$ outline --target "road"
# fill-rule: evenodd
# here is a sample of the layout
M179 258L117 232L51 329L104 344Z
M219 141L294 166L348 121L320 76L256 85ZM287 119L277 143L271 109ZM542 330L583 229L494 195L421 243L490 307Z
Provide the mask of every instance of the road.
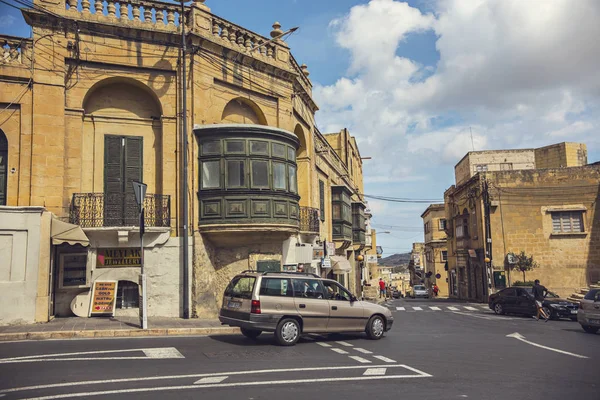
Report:
M401 397L405 399L564 399L573 396L584 399L600 399L600 381L598 371L600 356L600 334L586 334L575 321L544 322L517 316L496 316L482 305L401 299L386 304L394 312L395 326L381 341L368 341L364 335L306 336L294 347L276 347L271 334L263 334L255 342L240 336L80 339L0 343L0 396L1 400L32 398L57 399L67 398L156 399L278 399L285 395L286 400L319 398L334 399L353 399Z

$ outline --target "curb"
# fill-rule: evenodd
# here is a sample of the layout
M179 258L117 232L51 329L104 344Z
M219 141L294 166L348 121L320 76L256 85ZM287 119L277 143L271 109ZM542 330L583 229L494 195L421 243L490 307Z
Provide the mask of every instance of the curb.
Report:
M229 327L212 327L210 328L165 328L141 330L142 329L112 330L96 330L74 331L59 331L37 332L9 333L0 333L0 342L5 341L43 340L54 339L89 338L124 337L141 337L164 336L192 336L196 335L200 336L213 335L232 335L241 333L239 328Z

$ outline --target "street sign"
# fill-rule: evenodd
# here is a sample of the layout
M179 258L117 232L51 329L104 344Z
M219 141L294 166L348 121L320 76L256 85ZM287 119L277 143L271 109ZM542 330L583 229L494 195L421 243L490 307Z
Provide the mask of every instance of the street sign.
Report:
M328 257L326 257L322 259L321 263L321 267L324 268L331 268L331 259Z
M147 186L148 185L138 181L132 181L132 184L136 201L137 204L140 210L142 209L143 201L145 199L147 187Z

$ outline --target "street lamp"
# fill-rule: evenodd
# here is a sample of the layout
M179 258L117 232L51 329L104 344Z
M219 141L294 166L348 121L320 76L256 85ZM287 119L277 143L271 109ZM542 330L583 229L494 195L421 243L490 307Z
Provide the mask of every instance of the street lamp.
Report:
M135 199L139 209L139 219L140 241L140 264L141 268L140 272L139 283L141 290L141 304L139 305L140 313L140 324L142 329L148 329L147 318L147 304L146 281L146 277L144 269L144 259L143 236L145 230L144 219L144 209L143 204L145 197L147 188L147 184L136 181L132 181L133 191L134 189Z

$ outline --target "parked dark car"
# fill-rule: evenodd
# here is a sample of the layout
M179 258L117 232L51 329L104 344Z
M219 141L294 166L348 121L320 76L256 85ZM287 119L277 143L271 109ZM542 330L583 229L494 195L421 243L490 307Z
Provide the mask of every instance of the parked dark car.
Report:
M536 310L535 301L532 292L532 287L508 287L494 294L490 295L488 303L490 308L497 314L503 314L508 313L532 316L536 315ZM551 319L568 318L574 321L578 320L577 319L578 304L561 298L552 292L549 292L542 303L543 310Z
M403 298L403 296L402 292L396 289L392 289L392 297L396 299L401 298Z

